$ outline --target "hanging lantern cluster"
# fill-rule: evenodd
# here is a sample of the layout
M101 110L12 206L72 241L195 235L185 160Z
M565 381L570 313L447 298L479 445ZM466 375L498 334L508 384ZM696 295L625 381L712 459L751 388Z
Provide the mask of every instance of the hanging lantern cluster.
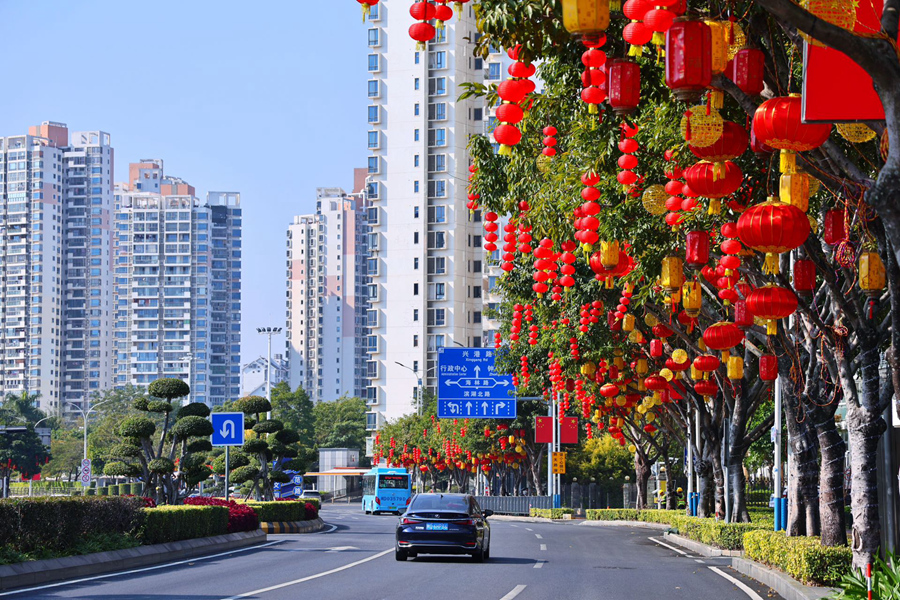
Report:
M645 16L653 7L652 3L647 0L627 0L623 6L623 14L632 21L626 25L623 30L623 38L630 46L627 56L638 57L643 54L643 47L650 42L653 36L653 31L649 26L642 22Z
M558 256L553 249L553 241L547 238L543 238L533 252L535 258L534 265L535 271L533 275L534 282L532 289L539 297L548 292L549 288L548 281L551 282L555 279L558 268L557 260Z
M620 138L618 147L622 155L618 159L617 164L622 170L617 175L617 181L625 187L626 191L639 179L634 171L638 164L638 160L635 154L639 149L639 144L634 138L638 132L638 127L622 123Z
M447 4L449 0L434 0L436 4L435 9L436 30L440 31L444 30L446 22L451 20L453 16L453 11Z
M602 209L598 201L600 197L600 191L596 186L600 181L600 177L593 172L587 172L581 176L582 185L586 186L582 190L581 195L584 202L574 210L575 220L574 224L576 229L575 239L581 243L586 251L590 251L599 238L597 231L599 220L597 216Z
M551 158L557 154L556 146L558 142L555 136L557 135L557 129L552 126L548 126L543 129L544 137L542 141L543 146L542 153L545 157Z
M516 232L516 225L511 220L504 225L504 242L502 260L500 267L505 272L511 272L515 267L514 263L517 237Z
M517 46L507 51L510 58L515 61L509 68L510 78L500 84L497 89L498 95L502 101L496 112L496 118L500 124L493 131L494 139L501 145L498 154L506 156L511 155L511 148L521 141L522 134L516 125L524 119L524 111L521 105L529 94L535 90L535 83L527 78L535 74L535 66L518 60L521 47Z
M560 267L561 276L558 281L560 285L568 291L575 285L575 280L573 276L576 271L575 263L577 258L573 252L578 248L576 243L572 241L566 241L561 244L561 248L562 252L558 259L563 263Z
M420 51L425 50L427 43L434 39L436 32L436 27L429 22L435 18L435 6L427 0L416 0L410 8L410 14L417 22L410 26L409 31L410 37L417 42L416 49Z
M523 306L520 304L515 304L513 311L510 328L510 341L513 346L517 345L520 338L520 334L522 330L522 316Z
M484 214L484 219L485 223L484 227L485 233L484 238L485 243L484 247L487 252L494 252L497 248L496 243L499 238L498 233L499 226L497 222L498 218L497 214L491 211Z
M671 164L665 169L665 175L669 180L665 185L664 189L667 195L665 202L665 208L668 212L665 217L665 221L670 227L677 228L683 221L685 217L679 213L683 207L684 199L680 196L686 187L682 180L683 172L678 164L674 159L672 150L667 150L664 154L664 159Z
M478 193L474 182L478 169L476 165L469 165L469 184L467 190L467 208L472 212L478 210L479 206L478 202L481 197Z
M607 61L606 53L599 49L606 41L606 34L602 34L594 41L583 40L588 49L582 54L582 62L585 67L582 78L583 89L581 93L581 100L587 104L590 114L599 114L598 105L605 101L607 97L607 75L604 67Z
M579 332L584 333L588 333L590 325L598 323L604 307L603 302L599 300L596 300L591 303L582 305L580 313Z

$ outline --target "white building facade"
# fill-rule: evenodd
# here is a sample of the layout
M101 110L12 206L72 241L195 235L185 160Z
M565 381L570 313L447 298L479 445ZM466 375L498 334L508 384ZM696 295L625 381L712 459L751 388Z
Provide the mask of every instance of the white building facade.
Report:
M266 392L267 365L268 367L268 375L272 387L284 381L289 381L290 371L287 362L282 354L274 354L270 362L266 356L261 356L243 366L241 370L241 397L254 396L260 396L265 397Z
M426 390L435 391L438 348L453 344L476 348L483 344L482 297L485 273L480 216L466 209L469 159L466 146L470 135L485 132L485 108L482 100L455 101L463 90L460 84L501 77L499 54L494 68L471 56L477 33L472 5L464 5L461 19L454 18L422 52L407 33L412 21L406 3L382 0L368 22L368 122L370 225L372 229L369 265L369 354L367 400L369 407L367 428L372 434L387 421L415 411L417 382L420 377Z
M344 396L362 396L365 392L367 292L366 262L368 255L367 201L363 189L365 174L360 168L356 174L358 193L349 194L340 188L318 188L316 214L295 217L287 232L286 353L292 390L301 386L315 402L332 401Z

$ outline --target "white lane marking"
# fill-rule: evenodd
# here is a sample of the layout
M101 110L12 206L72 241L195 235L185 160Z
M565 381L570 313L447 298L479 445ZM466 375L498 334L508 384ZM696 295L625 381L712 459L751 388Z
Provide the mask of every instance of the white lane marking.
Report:
M541 534L535 534L536 538L539 539L543 539Z
M528 531L533 531L533 529L531 528L526 528L528 527L524 528Z
M511 527L517 528L520 526L515 524L510 524Z
M146 572L191 563L202 561L274 545L282 542L279 541L273 541L264 544L217 554L188 559L180 561L167 563L159 565L126 571L122 571L100 575L39 586L0 593L0 597L21 594L28 592L36 591L77 584L124 575Z
M352 563L333 569L305 577L268 587L237 595L226 598L223 600L237 600L257 595L291 586L339 572L359 565L374 560L394 551L392 548Z
M538 569L542 568L544 564L547 561L539 560L534 564L533 568Z
M327 531L321 531L317 532L317 534L330 533L336 530L338 527L337 525L329 524L331 527L332 528Z
M542 551L546 551L547 549L547 548L546 544L541 544L540 546L540 550Z
M518 596L526 587L526 585L517 585L516 587L503 597L499 600L512 600Z
M706 564L704 563L706 562L700 559L695 559L695 562L702 564Z
M687 553L675 547L665 543L652 537L647 538L655 543L670 549L682 555L686 555Z
M764 600L757 593L744 583L722 571L716 567L710 566L709 569L714 572L733 583L737 587L743 591L753 600Z

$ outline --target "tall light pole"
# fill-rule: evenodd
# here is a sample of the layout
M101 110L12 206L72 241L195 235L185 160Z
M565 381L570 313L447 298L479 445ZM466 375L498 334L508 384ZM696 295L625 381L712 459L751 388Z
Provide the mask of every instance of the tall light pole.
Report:
M395 364L413 372L417 379L417 390L416 395L417 413L420 417L422 414L422 407L423 401L422 382L422 378L418 375L418 370L410 367L399 362L395 361Z
M87 435L88 427L88 421L90 414L96 410L100 406L110 401L109 399L92 405L90 399L85 400L87 404L87 409L83 408L82 406L71 401L65 401L77 410L83 416L83 460L87 460L87 445L88 439Z
M282 333L282 327L261 327L257 329L257 333L268 336L268 344L266 379L266 398L271 407L271 376L272 344L272 336ZM271 410L267 412L267 420L271 420L272 416Z

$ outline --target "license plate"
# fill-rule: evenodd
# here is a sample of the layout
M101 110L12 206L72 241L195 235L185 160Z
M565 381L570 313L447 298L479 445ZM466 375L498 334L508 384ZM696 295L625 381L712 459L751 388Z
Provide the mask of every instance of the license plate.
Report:
M444 531L448 530L448 524L444 523L427 523L426 526L426 530L433 531Z

